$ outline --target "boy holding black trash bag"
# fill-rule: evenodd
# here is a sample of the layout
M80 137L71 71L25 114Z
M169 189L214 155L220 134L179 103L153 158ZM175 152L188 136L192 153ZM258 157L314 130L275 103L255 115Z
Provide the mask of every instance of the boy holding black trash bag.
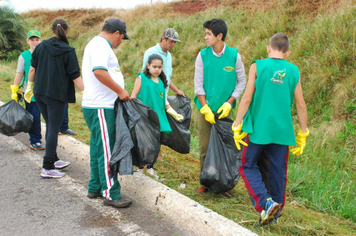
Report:
M225 40L227 33L227 24L221 19L213 19L205 22L203 25L205 29L205 39L208 47L201 50L196 59L194 81L196 96L194 100L197 107L200 112L198 116L199 149L200 153L200 166L202 170L207 152L212 124L215 124L215 114L219 113L218 119L231 118L232 116L230 111L236 106L236 101L243 91L246 84L246 80L244 66L237 48L230 47L225 44ZM197 192L206 192L209 190L202 185Z
M41 34L36 30L30 30L27 34L27 38L26 42L30 47L29 49L21 53L18 60L18 64L14 81L14 84L10 86L12 93L11 98L16 101L20 100L19 99L18 94L19 87L23 87L23 91L26 91L27 86L28 82L28 77L29 71L31 64L32 53L37 45L41 43ZM25 101L25 107L28 112L30 112L33 117L33 122L29 134L30 148L34 150L44 150L45 146L42 144L41 125L41 113L39 108L33 96L30 102Z

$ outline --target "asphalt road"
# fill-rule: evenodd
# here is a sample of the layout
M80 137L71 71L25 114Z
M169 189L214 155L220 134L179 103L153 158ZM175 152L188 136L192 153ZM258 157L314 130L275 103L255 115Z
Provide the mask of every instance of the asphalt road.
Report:
M149 208L123 190L123 196L133 200L132 206L125 209L117 209L103 205L100 199L91 200L86 197L87 191L87 183L89 179L89 168L76 160L67 152L59 150L58 154L61 159L71 161L71 165L64 170L66 177L59 179L44 179L40 177L40 173L44 151L34 151L29 148L28 134L22 133L12 137L8 137L0 134L0 235L51 235L55 236L78 235L164 235L195 235L195 233L188 231L177 225L159 212Z

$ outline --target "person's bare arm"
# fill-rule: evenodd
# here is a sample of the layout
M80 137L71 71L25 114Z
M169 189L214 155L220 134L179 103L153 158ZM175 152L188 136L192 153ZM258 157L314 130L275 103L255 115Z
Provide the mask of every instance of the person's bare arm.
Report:
M206 101L206 96L204 95L197 95L197 96L199 100L199 102L200 102L202 107L207 104Z
M28 81L30 82L34 82L35 74L35 68L31 66L30 67L30 68L28 76Z
M138 76L136 79L133 90L131 94L131 98L136 98L140 92L141 88L141 76Z
M226 102L230 104L231 105L235 100L235 98L231 96Z
M121 100L131 100L131 99L128 92L120 86L112 79L110 75L106 70L102 69L95 69L93 72L97 79L103 84L115 92Z
M20 85L23 77L23 73L16 72L14 82L13 84L16 85Z
M180 90L176 87L172 81L171 81L169 86L172 91L176 93L174 94L180 95L184 97L185 97L185 96L184 92Z
M82 91L84 90L84 86L83 81L81 76L80 76L75 79L73 81L75 85L78 89L78 90Z
M307 109L306 104L304 100L303 95L301 84L300 80L295 88L294 97L296 105L298 120L301 130L303 133L307 133Z
M237 114L235 120L234 126L237 127L241 122L243 118L247 112L249 108L251 102L255 91L255 82L257 75L256 67L256 63L253 63L250 68L249 73L249 77L245 92L241 100L239 105Z

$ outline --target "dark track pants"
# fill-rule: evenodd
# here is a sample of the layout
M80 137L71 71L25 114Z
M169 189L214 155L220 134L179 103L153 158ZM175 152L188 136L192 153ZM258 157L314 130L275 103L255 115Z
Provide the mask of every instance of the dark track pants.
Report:
M271 198L276 202L284 206L285 202L285 193L287 181L287 172L289 148L287 145L270 144L264 145L260 145L250 142L248 136L246 139L248 146L244 148L241 164L239 170L250 196L255 209L260 212L264 209L267 198ZM258 162L264 150L267 154L270 160L269 177L269 192L267 187L263 181L260 168L258 166Z
M46 132L45 136L46 142L46 151L43 162L43 168L48 169L54 169L54 162L58 160L56 151L58 140L58 134L61 123L63 118L65 106L65 102L63 102L50 98L46 96L34 94L35 98L37 104L41 111L43 117L46 123Z
M110 178L110 172L109 164L115 140L115 118L114 109L92 109L82 108L84 117L88 127L91 132L90 145L90 178L88 189L88 193L101 193L103 197L109 200L115 200L121 198L121 187L116 176Z

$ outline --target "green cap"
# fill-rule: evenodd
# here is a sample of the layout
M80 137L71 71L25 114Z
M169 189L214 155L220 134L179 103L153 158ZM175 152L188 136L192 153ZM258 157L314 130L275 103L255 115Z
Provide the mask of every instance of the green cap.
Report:
M36 37L41 38L41 34L36 30L30 30L27 34L27 39L31 38L32 37Z

